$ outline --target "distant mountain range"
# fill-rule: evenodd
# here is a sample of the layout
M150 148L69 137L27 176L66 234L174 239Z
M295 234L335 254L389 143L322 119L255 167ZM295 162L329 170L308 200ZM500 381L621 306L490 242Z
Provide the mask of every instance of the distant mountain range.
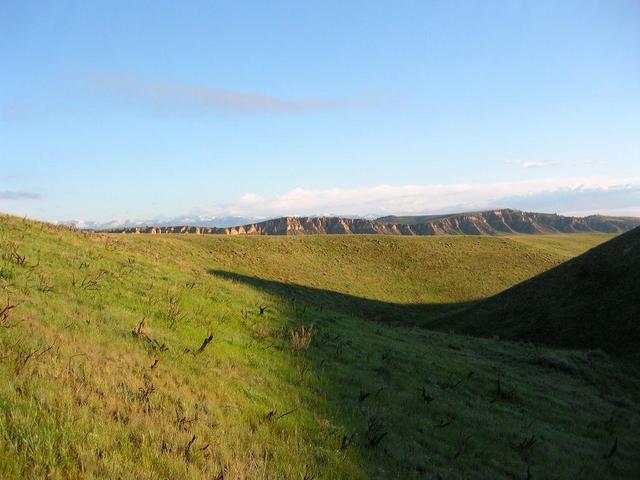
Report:
M158 227L166 227L179 225L184 226L217 227L226 227L247 224L261 221L265 218L232 216L215 217L202 215L192 215L169 218L159 217L151 220L141 221L132 220L128 219L124 220L114 220L107 222L102 222L78 220L73 220L62 222L63 224L72 226L76 228L90 230L100 230L104 231L118 229L122 229L153 226Z
M510 209L500 209L487 211L425 216L388 216L373 220L369 219L336 217L284 217L236 226L220 227L203 225L155 226L143 226L120 228L114 228L103 230L113 233L150 233L154 234L179 233L234 235L301 235L324 234L377 234L400 235L482 235L574 233L583 232L622 233L640 225L640 218L599 216L574 217L543 213L527 212Z

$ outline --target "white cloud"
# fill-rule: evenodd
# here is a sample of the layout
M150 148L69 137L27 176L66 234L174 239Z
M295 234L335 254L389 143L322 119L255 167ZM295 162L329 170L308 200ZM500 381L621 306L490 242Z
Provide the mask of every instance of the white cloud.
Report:
M237 201L238 203L242 205L251 206L255 205L259 203L261 199L258 195L252 192L248 192L240 197Z
M118 73L106 74L93 72L88 77L97 86L122 100L157 109L204 112L205 113L260 113L269 112L273 113L321 111L387 106L403 103L402 99L387 93L372 93L331 98L314 96L300 97L291 97L279 96L261 92L236 90L201 84L195 84L159 79L146 79L138 76Z
M382 185L368 187L315 189L295 188L278 195L263 198L254 193L245 194L234 201L205 210L210 214L264 217L291 215L316 215L321 214L354 215L419 214L507 207L559 213L623 208L627 210L634 209L640 216L640 179L628 179L588 177L573 178L553 178L506 182L433 184L396 186Z
M508 160L504 162L505 164L519 167L523 169L537 169L550 167L560 165L560 162L555 161L539 162L530 162L514 160Z
M32 192L20 191L0 191L0 200L41 200L41 195L37 193Z

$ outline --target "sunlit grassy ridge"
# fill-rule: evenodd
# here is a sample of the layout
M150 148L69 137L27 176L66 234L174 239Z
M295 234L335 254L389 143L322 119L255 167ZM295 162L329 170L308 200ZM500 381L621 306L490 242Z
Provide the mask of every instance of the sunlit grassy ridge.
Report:
M492 340L474 339L402 326L405 314L413 319L430 312L420 304L461 303L499 291L607 238L602 236L566 236L560 246L524 243L517 239L334 237L291 238L133 237L86 234L3 216L0 221L0 308L16 305L0 316L0 478L14 478L304 478L526 478L528 468L533 478L627 478L639 469L640 424L637 412L637 381L634 372L622 372L612 360L597 352L565 352Z
M243 238L176 236L156 240L161 244L170 246L179 254L181 248L199 253L208 266L283 282L315 287L370 299L396 303L446 303L467 301L487 296L543 271L610 238L603 234L585 234L581 235L556 235L532 237L396 237L371 235L359 236L243 237ZM147 236L123 237L135 244L152 248Z

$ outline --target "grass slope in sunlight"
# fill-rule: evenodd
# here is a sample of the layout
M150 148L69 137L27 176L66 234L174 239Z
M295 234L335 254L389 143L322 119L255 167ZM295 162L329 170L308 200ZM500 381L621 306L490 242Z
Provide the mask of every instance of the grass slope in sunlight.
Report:
M328 478L528 478L585 478L630 478L639 471L640 428L637 372L623 371L603 353L552 350L529 345L463 337L402 325L404 312L419 318L421 305L467 302L500 291L608 238L595 235L558 237L560 243L528 243L508 238L438 238L339 237L275 238L130 237L89 234L3 216L0 220L0 437L0 478ZM391 322L374 320L377 310L382 309Z

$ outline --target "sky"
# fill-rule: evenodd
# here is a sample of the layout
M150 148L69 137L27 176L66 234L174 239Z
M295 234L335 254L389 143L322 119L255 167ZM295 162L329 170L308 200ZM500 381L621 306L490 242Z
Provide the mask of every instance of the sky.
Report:
M112 222L235 216L257 218L285 215L368 215L437 213L503 207L570 214L611 213L640 216L640 2L636 0L492 1L326 1L313 2L9 1L0 4L0 211L49 221Z

